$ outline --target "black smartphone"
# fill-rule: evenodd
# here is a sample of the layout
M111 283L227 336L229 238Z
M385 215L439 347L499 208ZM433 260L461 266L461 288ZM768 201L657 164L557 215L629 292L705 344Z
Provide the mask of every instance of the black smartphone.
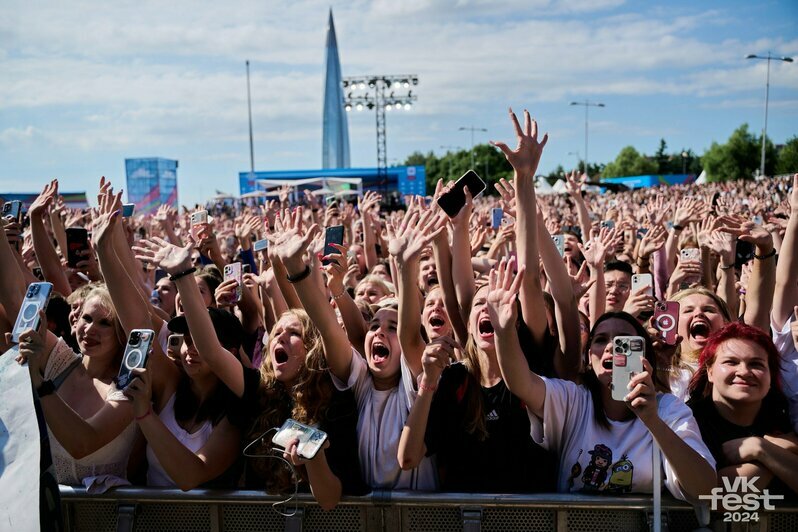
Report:
M334 244L343 245L344 231L344 226L341 225L328 227L325 232L325 244L323 254L325 256L332 254L340 253L341 252L330 244ZM328 265L331 261L327 260L323 260L323 265Z
M438 198L437 202L447 215L453 217L457 215L465 204L465 198L464 190L467 186L473 198L475 198L485 190L487 184L472 170L470 170L455 182L455 184L453 188Z
M22 223L22 202L18 200L13 200L3 204L2 209L2 217L6 217L11 218L18 223Z
M753 259L754 255L754 245L749 242L742 241L738 239L736 242L736 247L735 266L737 269L742 268L743 265Z
M79 262L85 259L80 253L83 251L88 249L88 233L86 229L81 227L71 227L66 229L67 245L67 262L70 267L75 268Z

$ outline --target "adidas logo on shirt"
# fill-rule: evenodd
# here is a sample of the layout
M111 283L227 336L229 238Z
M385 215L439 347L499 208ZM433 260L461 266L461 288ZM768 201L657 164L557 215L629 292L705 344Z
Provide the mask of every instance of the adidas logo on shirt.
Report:
M487 421L495 421L499 419L499 415L495 409L493 409L487 416Z

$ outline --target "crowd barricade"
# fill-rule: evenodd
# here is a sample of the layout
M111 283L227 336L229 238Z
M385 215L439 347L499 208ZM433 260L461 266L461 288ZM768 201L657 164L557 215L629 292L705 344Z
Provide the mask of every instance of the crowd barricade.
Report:
M309 495L302 494L285 504L279 504L284 498L267 495L259 491L176 490L132 487L115 489L102 494L88 494L84 488L60 486L65 530L69 532L128 532L205 531L218 532L273 531L297 532L306 531L463 532L498 531L551 531L619 532L653 530L653 498L644 496L627 496L621 497L556 494L514 495L377 491L363 497L346 497L331 511L323 511ZM724 523L722 514L714 515L709 530L793 532L798 530L798 505L777 505L777 511L759 512L759 521L746 523ZM681 501L663 496L661 530L674 532L698 529L699 525L693 508Z

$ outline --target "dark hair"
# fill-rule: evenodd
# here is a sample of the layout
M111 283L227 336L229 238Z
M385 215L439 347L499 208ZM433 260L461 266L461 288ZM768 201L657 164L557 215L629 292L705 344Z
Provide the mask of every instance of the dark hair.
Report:
M603 408L601 390L602 386L592 369L590 362L590 347L597 329L600 324L611 319L618 319L629 323L635 330L635 335L643 338L645 346L645 357L652 366L652 378L655 389L661 389L661 384L657 375L657 364L655 351L649 334L636 318L625 312L608 312L599 317L590 332L585 349L585 357L587 361L583 382L584 386L589 390L592 399L595 421L604 428L609 429L610 425Z
M605 263L604 272L616 271L620 271L626 273L631 276L633 272L632 266L628 263L623 261L612 261Z
M62 338L74 351L80 351L76 340L71 331L71 326L69 320L69 316L71 308L64 296L57 292L52 292L49 302L46 309L46 315L48 323L52 326L52 330L55 335Z
M194 275L205 282L209 289L212 302L215 306L215 293L218 286L222 283L223 279L219 271L215 266L210 265L198 270Z

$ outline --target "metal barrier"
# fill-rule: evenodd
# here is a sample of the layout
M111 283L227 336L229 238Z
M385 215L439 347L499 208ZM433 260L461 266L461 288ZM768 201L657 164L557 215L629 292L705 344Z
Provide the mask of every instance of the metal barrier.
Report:
M430 531L503 532L513 530L542 530L600 532L646 531L651 529L653 516L653 499L642 496L613 497L561 494L513 495L432 493L378 491L364 497L345 497L334 510L326 512L317 506L311 495L300 495L298 499L280 507L281 514L272 507L282 499L255 491L168 490L145 488L122 488L91 496L82 488L60 486L66 531L114 532L187 531L236 532L270 530L291 532L310 531L425 532ZM710 530L793 532L798 530L798 506L780 506L777 511L759 513L759 522L725 524L719 514ZM663 497L663 531L694 530L699 526L692 507L675 499Z

